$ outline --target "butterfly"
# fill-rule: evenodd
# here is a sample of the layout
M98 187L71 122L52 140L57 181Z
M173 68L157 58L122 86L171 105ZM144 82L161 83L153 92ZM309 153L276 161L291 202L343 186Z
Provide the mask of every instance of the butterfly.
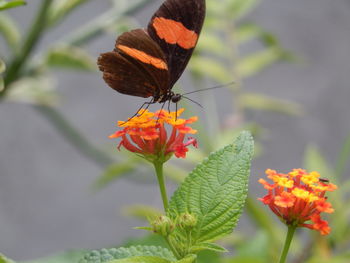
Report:
M103 78L110 87L120 93L145 98L152 97L150 102L144 104L163 103L170 101L177 103L181 98L181 94L176 94L172 91L172 87L182 74L191 56L196 45L203 25L205 14L205 0L166 0L154 14L148 24L147 29L137 29L124 33L117 38L114 50L100 55L98 59L99 68L103 73Z

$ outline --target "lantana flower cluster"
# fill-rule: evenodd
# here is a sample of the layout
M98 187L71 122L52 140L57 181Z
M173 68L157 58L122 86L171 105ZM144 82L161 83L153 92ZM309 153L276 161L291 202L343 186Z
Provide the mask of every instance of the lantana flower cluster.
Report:
M175 112L169 112L163 109L153 113L144 108L140 110L137 115L127 121L119 121L118 126L124 129L115 132L109 138L121 138L118 149L122 147L132 152L140 154L148 160L152 162L157 161L166 162L174 153L177 158L185 158L188 151L188 146L191 145L197 147L197 140L189 136L188 141L184 142L186 134L194 134L198 132L187 125L197 121L197 116L188 119L178 118L184 110L183 108Z
M269 193L262 198L259 198L264 204L269 206L273 213L274 213L287 225L298 227L304 227L318 231L323 235L329 234L331 230L326 220L321 219L321 213L334 213L331 203L327 202L326 192L335 190L338 187L327 180L320 178L319 173L315 172L308 173L302 169L294 169L287 174L278 173L274 170L268 169L266 171L267 176L273 183L268 183L265 179L260 179L259 181Z

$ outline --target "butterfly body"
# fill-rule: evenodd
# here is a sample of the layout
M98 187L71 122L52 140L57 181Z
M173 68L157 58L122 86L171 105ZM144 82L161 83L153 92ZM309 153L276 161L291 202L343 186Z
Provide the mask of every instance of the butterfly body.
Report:
M148 25L147 29L137 29L124 33L118 37L113 51L101 54L98 60L99 69L103 72L103 77L106 83L113 89L123 94L147 98L152 97L151 103L171 101L176 102L181 99L181 95L173 92L172 87L182 74L190 58L195 47L204 21L205 11L205 0L166 0L155 13L152 17Z

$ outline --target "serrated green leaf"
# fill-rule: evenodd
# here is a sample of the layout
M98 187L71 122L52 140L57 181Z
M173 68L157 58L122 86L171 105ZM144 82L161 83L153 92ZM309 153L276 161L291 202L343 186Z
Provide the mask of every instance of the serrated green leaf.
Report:
M135 161L130 160L126 162L113 164L107 167L103 173L94 183L93 188L96 189L100 189L104 187L110 183L116 180L127 173L129 173L135 170Z
M241 213L247 195L248 183L248 179L250 171L250 164L253 153L253 138L249 132L242 132L233 144L213 153L199 165L195 168L180 186L171 199L168 212L170 217L174 218L179 214L187 212L197 216L197 224L192 231L192 241L194 245L205 242L210 242L215 240L222 236L230 233L236 224Z
M0 252L0 263L15 263L15 261L14 261L10 259L9 259L2 254Z
M253 75L263 70L275 62L281 59L284 53L280 49L274 48L268 48L266 49L247 56L238 61L237 65L237 69L236 69L239 75L243 77L248 77Z
M0 11L3 10L16 7L18 6L25 5L26 3L25 1L21 0L13 0L9 2L8 2L4 0L0 1Z
M241 95L240 100L241 105L245 108L248 109L260 110L276 112L285 114L290 115L298 116L302 114L302 109L298 104L280 99L267 96L262 94L254 93L245 93Z
M1 12L0 17L0 34L3 36L7 43L9 48L15 51L17 47L20 40L20 33L16 24L14 20L9 16Z
M142 257L146 256L157 257L167 260L167 262L175 261L177 259L173 256L172 252L167 249L162 247L150 246L133 246L126 248L125 247L106 249L102 249L98 251L92 251L84 256L78 263L101 263L110 262L117 259L121 259L133 257Z
M228 80L232 80L232 76L227 68L226 68L220 63L214 60L215 59L207 58L202 56L192 57L190 64L189 62L189 67L193 74L197 74L196 75L208 77L220 83L224 83L230 81Z
M96 64L95 59L90 56L86 51L81 48L77 47L61 45L63 46L58 46L54 48L47 52L46 64L51 67L64 68L68 69L83 70L91 71L96 69Z
M123 209L125 215L135 217L142 220L146 220L151 219L163 214L164 213L160 210L154 207L145 205L131 205L133 206L128 206Z
M231 15L232 18L237 19L241 18L246 15L258 4L258 0L233 0L229 2L227 7L226 12Z
M200 251L204 250L208 250L218 252L229 252L226 249L217 244L213 243L201 243L191 247L190 251L193 253L198 253Z

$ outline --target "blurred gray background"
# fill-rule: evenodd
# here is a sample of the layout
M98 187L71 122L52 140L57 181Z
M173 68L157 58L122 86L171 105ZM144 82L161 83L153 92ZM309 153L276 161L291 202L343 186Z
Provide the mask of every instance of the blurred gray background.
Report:
M153 184L138 184L124 178L97 193L91 193L91 185L102 172L101 168L79 153L57 133L53 127L29 105L13 103L1 103L0 111L0 252L16 260L31 259L71 248L100 248L118 244L123 238L140 235L140 231L131 229L140 222L123 216L119 210L126 205L140 203L161 206L157 186ZM301 117L287 117L283 115L259 112L248 114L248 119L257 122L271 131L263 139L264 154L254 161L251 180L252 185L267 167L284 171L301 166L305 145L311 142L317 145L330 161L334 161L344 139L350 130L350 0L264 0L248 17L279 37L284 47L303 57L304 62L300 64L280 63L245 82L244 88L300 103L307 113ZM58 80L58 89L63 98L58 109L96 145L111 145L117 143L106 138L115 130L115 122L130 117L143 100L118 94L105 85L99 74L59 72L55 73ZM80 8L58 27L48 33L38 47L42 48L67 32L85 23L109 7L108 0L94 0ZM39 5L40 0L29 0L27 6L10 11L24 32ZM105 36L91 43L88 47L89 51L97 57L99 53L110 50L114 42L114 36ZM144 26L161 1L158 1L136 16ZM231 108L227 105L220 108L223 114ZM216 94L224 98L226 91L220 90Z

